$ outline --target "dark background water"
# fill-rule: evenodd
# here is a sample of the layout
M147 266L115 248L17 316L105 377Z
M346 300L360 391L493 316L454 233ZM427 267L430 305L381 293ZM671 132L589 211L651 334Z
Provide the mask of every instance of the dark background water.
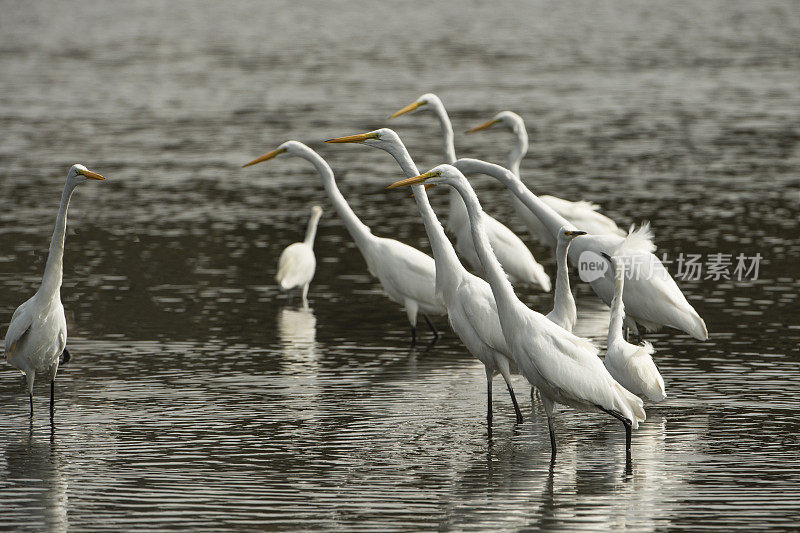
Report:
M23 377L6 363L0 373L0 525L12 529L172 527L270 529L656 529L796 527L800 498L800 379L798 282L800 197L800 9L791 1L606 2L402 3L303 2L112 2L24 3L0 3L0 322L4 333L13 310L38 288L66 170L78 161L110 178L78 188L71 205L63 293L74 360L59 371L56 427L48 425L45 384L36 386L36 420L29 426ZM409 349L406 315L381 294L306 162L287 158L242 171L239 165L291 138L308 142L329 160L350 203L373 231L429 250L413 200L382 188L403 175L385 153L363 147L321 145L321 139L383 127L386 116L429 90L440 94L452 116L458 153L504 163L511 135L499 132L468 136L461 132L508 108L526 118L532 144L522 174L534 191L596 202L621 224L651 219L661 252L762 254L759 280L679 282L708 325L711 340L701 343L670 330L651 335L670 398L648 408L648 420L633 436L633 474L625 474L621 428L608 417L561 410L555 422L561 453L552 471L542 407L529 405L523 378L514 378L527 420L517 427L501 383L496 379L494 437L487 439L483 371L450 331L432 348ZM272 282L280 250L303 235L310 204L326 207L317 241L318 268L306 313ZM423 170L441 162L440 137L433 117L425 113L392 121ZM604 343L607 312L585 285L578 285L579 333ZM484 177L472 180L488 210L524 235L502 188ZM518 292L534 309L549 310L552 296L525 289ZM529 242L537 258L554 274L551 252Z

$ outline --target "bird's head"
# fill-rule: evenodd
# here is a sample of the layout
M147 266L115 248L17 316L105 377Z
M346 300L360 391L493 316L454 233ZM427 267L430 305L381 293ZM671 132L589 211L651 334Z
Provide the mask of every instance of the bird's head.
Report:
M106 180L103 176L87 169L83 164L74 164L69 170L67 178L67 182L73 187L74 187L88 180Z
M524 121L519 115L511 111L501 111L489 120L467 131L466 133L473 133L489 129L498 126L506 127L506 128L514 132L519 127L524 128Z
M428 188L438 185L449 185L454 187L467 180L460 171L451 165L447 164L443 164L435 167L429 171L418 176L398 181L388 186L387 189L395 188L405 186L421 185L424 184Z
M439 97L432 93L426 93L421 96L415 101L403 108L392 114L389 119L395 118L405 114L414 112L418 110L432 110L438 107L444 107Z
M322 215L323 213L323 208L318 205L314 205L312 208L312 213L313 215L318 217Z
M290 140L283 143L274 150L255 159L243 165L242 168L254 165L274 158L282 154L294 155L295 156L299 155L308 149L304 144L297 141Z
M395 149L403 145L396 132L388 128L383 128L365 133L325 140L326 143L355 143L362 144L385 150L391 153Z
M578 230L574 230L570 229L563 225L558 232L558 242L571 242L575 238L587 234L587 232Z

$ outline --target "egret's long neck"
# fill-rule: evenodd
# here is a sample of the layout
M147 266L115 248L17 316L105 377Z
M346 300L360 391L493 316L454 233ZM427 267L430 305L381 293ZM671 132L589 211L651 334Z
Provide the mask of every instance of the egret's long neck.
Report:
M464 173L471 172L482 173L496 178L502 183L532 212L538 217L552 235L554 240L557 240L558 231L562 226L567 229L578 230L575 226L557 213L549 206L543 202L527 188L515 174L505 168L484 161L472 159L460 159L453 165Z
M520 171L521 163L528 150L529 142L527 132L523 124L516 124L512 130L515 135L515 143L513 148L508 157L508 169L512 171L516 176L521 176Z
M311 216L309 220L304 242L305 243L313 247L319 221L323 213L319 211L314 211Z
M557 271L554 301L554 313L561 319L562 323L570 322L574 323L576 317L568 317L567 315L576 313L575 301L570 289L569 274L567 262L567 256L569 241L560 239L556 248ZM568 318L572 320L563 320Z
M443 138L443 150L445 159L445 163L451 164L456 160L456 156L454 144L454 133L452 125L447 112L443 105L435 105L433 108L435 114L439 122Z
M426 192L423 186L413 186L412 190L426 230L433 252L436 268L437 286L444 288L445 272L466 271L457 256L452 244L447 237L430 203ZM388 150L398 163L407 177L413 177L419 175L418 169L404 145L400 142Z
M608 334L608 343L623 341L623 330L624 310L623 295L625 271L624 266L620 265L615 269L615 288L614 297L611 304L611 315Z
M456 161L456 157L454 142L454 132L450 118L444 106L440 104L435 104L433 110L439 123L442 135L444 162L450 164ZM451 231L455 231L455 228L463 224L467 223L466 209L460 195L453 189L451 189L449 199L449 212L447 222L447 226Z
M59 210L50 246L41 286L39 292L48 296L57 293L61 287L63 276L63 260L68 208L71 196L75 187L66 184L63 191Z
M507 326L514 328L519 321L515 308L519 301L514 292L512 286L504 272L501 265L492 251L486 231L482 221L482 210L478 199L473 190L465 180L460 180L453 186L462 197L465 203L475 247L496 301L504 332Z
M309 148L303 152L303 157L313 164L322 178L323 184L330 200L351 236L359 247L374 237L369 229L355 214L337 187L332 169L322 157Z

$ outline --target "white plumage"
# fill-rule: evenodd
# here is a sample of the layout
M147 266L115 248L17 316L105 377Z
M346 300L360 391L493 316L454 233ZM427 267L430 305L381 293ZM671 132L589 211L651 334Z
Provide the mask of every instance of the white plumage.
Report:
M52 418L54 410L54 382L58 369L60 356L66 348L67 336L67 325L63 306L60 300L60 292L63 276L63 257L69 201L75 188L88 179L103 180L102 176L88 170L83 165L77 164L71 167L68 173L52 238L41 285L35 295L19 306L13 314L5 339L4 350L10 364L21 371L26 377L30 403L30 416L33 417L33 387L36 376L51 382L50 412Z
M708 333L704 322L683 294L658 257L653 253L655 247L650 239L649 225L646 233L641 231L635 242L629 242L623 251L627 261L637 265L642 274L629 281L623 297L626 309L625 326L634 331L638 331L637 323L652 331L666 325L684 331L699 340L707 340ZM487 174L499 180L515 194L536 217L547 227L555 242L558 229L562 227L578 229L544 203L525 186L516 174L500 166L474 159L460 159L453 165L463 172ZM569 248L568 257L571 264L577 267L581 258L602 261L601 253L613 254L625 238L617 235L596 235L588 234L575 239ZM592 289L609 306L614 293L614 276L608 272L590 282Z
M432 184L446 184L456 189L465 201L475 242L497 305L502 331L520 372L539 390L548 415L553 457L556 449L552 424L553 404L560 403L580 409L601 409L623 421L626 429L626 448L630 457L630 430L637 428L639 422L646 419L641 399L630 393L612 378L597 355L598 349L587 340L577 337L528 307L517 298L499 263L492 253L480 214L481 209L477 197L464 176L451 165L440 165L423 175L398 182L395 186L404 184L415 185L425 182Z
M337 187L333 172L323 158L305 144L295 141L287 141L274 150L244 165L245 167L266 161L284 153L305 159L314 165L319 174L329 198L335 209L366 261L369 272L378 279L388 297L404 306L412 329L412 345L415 341L417 316L421 312L428 322L435 335L438 335L426 315L445 315L447 310L435 291L435 268L434 261L431 257L412 247L395 240L374 236L371 231L355 214ZM330 140L335 143L347 141Z
M482 216L489 240L496 255L509 279L515 284L528 284L537 285L548 293L551 289L551 281L544 269L536 260L523 241L506 226L491 216L484 212ZM455 236L455 249L470 265L474 271L484 277L483 267L476 252L463 199L454 191L451 191L449 202L449 213L447 221L447 229ZM428 93L418 98L415 102L393 114L390 119L419 109L432 111L439 121L443 137L443 146L445 161L451 164L456 160L453 128L445 107L436 94Z
M318 224L323 212L322 207L314 205L312 209L312 213L308 223L306 235L303 241L294 243L285 248L279 257L278 268L275 278L283 291L298 287L302 288L302 300L305 307L308 303L307 298L308 288L315 274L316 260L313 248Z
M572 223L577 229L585 231L590 234L601 235L607 234L612 235L625 236L625 231L619 228L613 220L599 212L599 205L586 201L571 201L548 195L538 197L543 202L565 219ZM520 170L521 162L528 150L529 141L524 120L516 113L509 111L502 111L490 120L470 130L470 133L487 129L495 125L501 125L507 127L515 136L515 144L508 156L507 166L516 175L521 177ZM544 245L554 247L557 243L549 229L511 192L511 201L517 214L526 225L530 235Z
M487 381L487 422L491 425L492 413L492 377L499 372L505 381L512 400L518 422L522 422L522 416L511 385L510 373L513 360L502 332L495 302L490 286L486 281L470 273L463 267L432 208L423 187L414 187L414 194L433 252L436 268L436 289L447 307L450 325L470 352L484 364ZM365 140L364 144L384 150L394 157L409 178L419 174L416 166L403 143L394 131L385 128L371 133L378 136Z
M558 243L556 250L557 271L553 310L546 315L548 319L570 332L573 331L577 318L577 308L570 288L569 275L567 260L568 248L573 239L586 233L585 231L571 230L565 227L561 227L558 232Z
M615 291L611 306L611 315L608 334L607 351L604 363L610 374L629 391L655 402L662 401L666 396L663 378L652 358L654 351L652 344L646 341L641 345L634 345L625 340L623 334L624 305L623 299L626 269L623 253L626 247L642 248L648 240L647 226L631 232L617 252L617 258L604 255L610 261L615 277Z

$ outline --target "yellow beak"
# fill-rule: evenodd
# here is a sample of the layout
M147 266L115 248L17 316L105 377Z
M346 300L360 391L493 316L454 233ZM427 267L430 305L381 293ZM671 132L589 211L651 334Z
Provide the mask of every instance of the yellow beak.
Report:
M490 128L496 124L500 122L500 120L498 119L492 119L488 121L467 131L467 133L472 133L484 130Z
M86 177L86 178L96 180L105 180L106 178L99 174L88 170L78 170L78 172Z
M271 159L287 151L285 148L278 148L243 165L242 168L257 164Z
M586 235L587 233L588 232L578 230L574 230L572 231L567 231L565 232L567 236L577 236Z
M416 185L424 183L427 179L438 176L439 174L435 172L428 172L421 175L414 177L398 181L388 186L387 189L397 188L403 186L409 186Z
M330 139L323 141L329 143L360 143L372 138L378 139L378 134L374 133L362 133L364 134L359 134Z
M391 115L388 119L393 119L404 114L409 113L424 105L424 102L415 102L410 104Z

